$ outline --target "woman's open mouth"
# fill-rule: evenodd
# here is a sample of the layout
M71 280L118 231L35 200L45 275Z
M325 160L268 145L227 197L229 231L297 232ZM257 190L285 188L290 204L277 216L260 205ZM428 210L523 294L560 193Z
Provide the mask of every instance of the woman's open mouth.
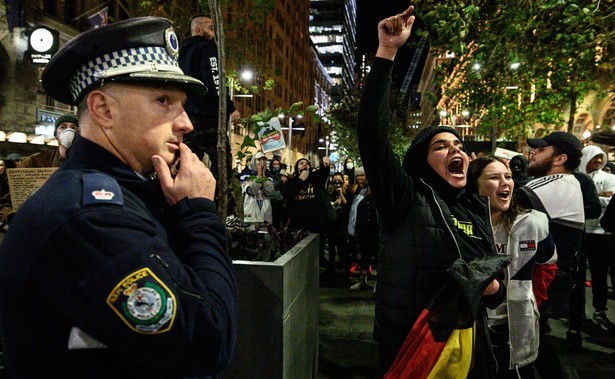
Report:
M506 191L503 191L496 193L496 196L500 199L504 201L507 201L510 197L510 191L508 190L504 190Z
M451 175L456 176L461 176L461 177L465 176L463 168L464 168L464 163L462 158L458 157L457 158L453 158L449 164L448 165L448 170Z

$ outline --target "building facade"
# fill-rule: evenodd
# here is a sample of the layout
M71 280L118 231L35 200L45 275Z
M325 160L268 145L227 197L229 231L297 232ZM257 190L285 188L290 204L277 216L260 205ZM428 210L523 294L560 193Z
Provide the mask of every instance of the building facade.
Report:
M310 35L322 64L332 80L333 85L332 98L334 102L341 96L343 96L343 88L353 89L355 84L357 9L356 0L310 0Z

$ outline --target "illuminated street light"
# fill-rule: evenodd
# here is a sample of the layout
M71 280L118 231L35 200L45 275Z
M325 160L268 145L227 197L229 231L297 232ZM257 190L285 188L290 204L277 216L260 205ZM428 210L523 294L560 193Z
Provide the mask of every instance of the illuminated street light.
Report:
M241 79L245 81L249 81L252 80L253 76L253 72L250 70L244 70L241 74Z

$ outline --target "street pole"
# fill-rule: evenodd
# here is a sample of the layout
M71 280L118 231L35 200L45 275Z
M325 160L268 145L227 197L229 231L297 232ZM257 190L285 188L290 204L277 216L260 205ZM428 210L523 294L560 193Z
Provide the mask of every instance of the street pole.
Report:
M291 155L292 139L292 135L293 117L289 115L289 120L288 125L289 123L288 130L288 141L287 164L290 169L291 166Z

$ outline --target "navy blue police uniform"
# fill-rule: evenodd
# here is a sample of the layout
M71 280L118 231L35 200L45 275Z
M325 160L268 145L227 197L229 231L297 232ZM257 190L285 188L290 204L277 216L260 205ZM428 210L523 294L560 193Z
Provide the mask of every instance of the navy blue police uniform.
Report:
M215 377L229 362L235 346L237 319L236 285L231 261L227 254L227 233L224 224L220 222L213 201L203 198L185 198L172 206L167 203L158 180L137 173L104 148L85 138L79 136L72 146L69 158L19 209L0 248L0 330L9 373L18 378L196 378ZM147 18L148 27L153 22L168 29L168 20ZM128 36L137 18L125 25ZM82 94L78 91L72 94L71 104Z

